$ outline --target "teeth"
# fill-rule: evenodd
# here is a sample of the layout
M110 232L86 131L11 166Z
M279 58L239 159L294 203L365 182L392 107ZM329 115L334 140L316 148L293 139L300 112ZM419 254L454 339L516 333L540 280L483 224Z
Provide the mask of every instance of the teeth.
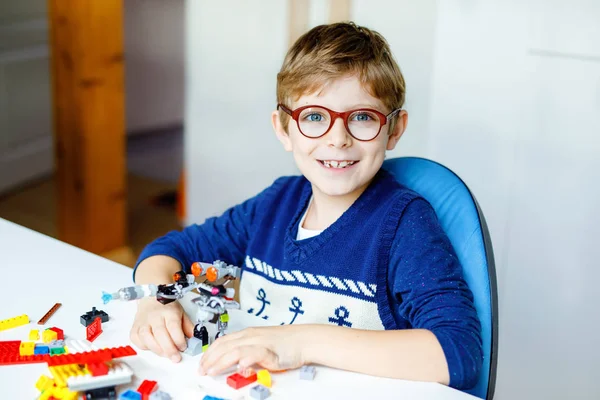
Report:
M327 160L323 160L323 164L328 168L344 168L350 165L354 165L354 161L340 161L330 160L332 161Z

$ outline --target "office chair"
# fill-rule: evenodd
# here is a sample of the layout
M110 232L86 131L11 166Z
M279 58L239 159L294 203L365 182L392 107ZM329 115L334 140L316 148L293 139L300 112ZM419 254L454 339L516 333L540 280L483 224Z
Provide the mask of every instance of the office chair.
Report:
M483 351L483 364L477 384L466 392L484 399L492 400L495 388L497 361L498 331L498 312L496 275L493 251L489 231L483 214L475 198L466 185L456 174L446 167L436 162L427 159L414 157L401 157L387 160L382 164L401 184L423 196L432 206L442 227L448 236L463 268L464 277L473 294L475 307L481 322Z

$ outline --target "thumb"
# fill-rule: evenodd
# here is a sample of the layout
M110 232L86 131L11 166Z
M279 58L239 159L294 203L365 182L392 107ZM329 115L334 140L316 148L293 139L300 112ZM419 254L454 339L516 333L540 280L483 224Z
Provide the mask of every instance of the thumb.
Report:
M187 315L187 314L183 313L182 320L182 325L183 331L186 337L190 338L193 336L194 326L194 325L190 319Z

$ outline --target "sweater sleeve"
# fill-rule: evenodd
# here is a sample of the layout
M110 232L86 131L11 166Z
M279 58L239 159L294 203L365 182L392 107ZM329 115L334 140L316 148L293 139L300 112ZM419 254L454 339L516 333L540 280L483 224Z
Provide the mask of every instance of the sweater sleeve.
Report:
M449 368L450 386L459 389L468 389L476 384L482 363L481 325L474 306L472 293L463 278L462 269L451 243L439 223L432 207L424 199L414 199L406 208L402 216L391 250L389 276L389 289L395 303L393 309L396 318L400 317L408 321L413 328L427 329L435 335L443 350Z
M244 260L248 243L251 233L252 226L259 212L261 202L267 194L280 184L281 179L256 196L249 199L244 202L229 209L220 216L208 218L204 223L191 225L180 231L172 231L155 240L145 247L139 257L133 272L133 277L135 282L135 273L138 265L146 258L157 255L163 255L171 257L177 260L185 271L189 273L192 264L197 261L210 263L218 259L231 264L241 266Z

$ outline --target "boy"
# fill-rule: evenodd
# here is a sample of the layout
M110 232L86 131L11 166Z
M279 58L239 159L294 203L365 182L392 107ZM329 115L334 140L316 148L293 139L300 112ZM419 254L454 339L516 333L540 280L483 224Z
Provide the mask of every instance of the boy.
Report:
M211 262L217 259L243 267L240 288L240 304L250 317L266 319L273 327L252 328L221 337L211 345L201 359L200 374L216 374L233 365L249 366L255 364L271 370L296 368L311 363L387 377L438 382L466 390L476 383L482 360L480 324L457 258L430 205L422 197L398 184L390 174L381 169L386 150L393 150L407 126L407 112L401 109L405 96L405 81L382 35L347 22L316 27L299 38L287 54L277 80L278 109L271 114L274 131L286 150L291 152L303 176L281 178L260 194L214 218L156 240L144 250L134 273L136 284L169 283L174 272L189 268L194 261ZM131 333L133 343L177 362L194 327L177 302L164 306L151 299L141 299Z

